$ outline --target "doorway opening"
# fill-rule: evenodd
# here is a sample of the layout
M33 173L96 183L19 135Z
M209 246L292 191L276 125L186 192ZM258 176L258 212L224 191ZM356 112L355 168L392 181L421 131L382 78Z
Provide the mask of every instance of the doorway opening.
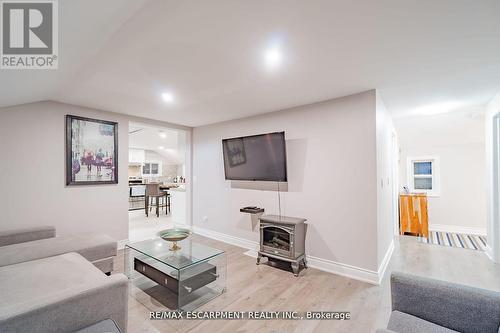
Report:
M428 244L480 251L484 252L487 247L486 231L487 219L487 195L485 190L487 181L484 117L485 113L484 108L470 108L447 113L395 119L394 123L398 134L400 154L399 163L399 204L400 209L398 230L401 235L412 235L418 241Z
M128 170L129 192L129 241L138 241L156 237L160 231L177 226L185 226L189 224L188 217L189 202L188 198L189 188L189 183L187 179L189 174L189 132L184 130L151 125L134 122L129 122L129 151Z
M490 218L488 228L488 241L487 254L490 259L496 262L500 262L500 179L500 112L495 114L491 117L492 121L487 123L492 125L491 132L488 136L490 140L488 148L491 158L488 162L489 178L490 183L488 187Z

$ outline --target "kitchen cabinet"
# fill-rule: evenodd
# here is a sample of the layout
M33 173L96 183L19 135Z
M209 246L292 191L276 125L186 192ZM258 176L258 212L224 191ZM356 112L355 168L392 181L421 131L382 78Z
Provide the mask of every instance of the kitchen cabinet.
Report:
M141 165L144 163L145 159L145 151L140 149L129 149L129 164L136 165Z

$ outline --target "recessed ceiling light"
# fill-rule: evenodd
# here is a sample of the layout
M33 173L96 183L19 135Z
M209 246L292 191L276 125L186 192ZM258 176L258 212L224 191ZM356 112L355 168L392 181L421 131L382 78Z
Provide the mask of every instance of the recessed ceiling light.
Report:
M443 103L438 103L422 106L415 109L414 109L413 113L417 115L434 115L446 113L453 111L463 106L463 103L459 102L441 102Z
M162 138L166 138L167 136L167 134L165 132L161 131L160 131L158 135Z
M165 148L163 146L159 146L158 149L163 150Z
M174 101L174 97L172 93L168 92L164 92L163 94L162 92L162 96L161 94L163 100L168 103L172 103Z
M268 68L272 69L278 67L282 62L282 58L283 58L281 50L277 48L271 48L267 50L266 49L264 56L265 63Z

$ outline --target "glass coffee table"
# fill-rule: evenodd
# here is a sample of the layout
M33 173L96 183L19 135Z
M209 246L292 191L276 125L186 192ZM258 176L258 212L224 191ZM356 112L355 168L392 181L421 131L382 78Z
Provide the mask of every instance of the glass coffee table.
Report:
M172 310L191 311L225 292L226 284L227 261L225 252L193 241L189 237L177 243L181 248L173 252L169 248L171 243L159 238L125 245L125 272L134 288L138 288L164 306Z

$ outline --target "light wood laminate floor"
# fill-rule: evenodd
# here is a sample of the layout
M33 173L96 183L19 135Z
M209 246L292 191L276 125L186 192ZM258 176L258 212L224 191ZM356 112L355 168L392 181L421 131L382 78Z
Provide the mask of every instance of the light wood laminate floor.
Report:
M128 333L151 332L269 332L277 333L294 332L374 332L376 328L386 327L390 312L390 296L389 277L391 271L401 271L494 290L500 290L500 265L490 261L483 252L418 243L415 238L405 236L396 239L395 250L382 284L377 286L310 268L303 271L297 279L291 273L264 265L256 266L254 258L244 255L245 249L196 235L191 236L198 241L225 250L228 257L227 292L196 310L221 311L351 311L352 319L348 321L272 320L187 320L179 321L149 320L149 309L167 310L145 293L133 289L129 297ZM123 272L123 253L121 250L116 260L116 272Z

